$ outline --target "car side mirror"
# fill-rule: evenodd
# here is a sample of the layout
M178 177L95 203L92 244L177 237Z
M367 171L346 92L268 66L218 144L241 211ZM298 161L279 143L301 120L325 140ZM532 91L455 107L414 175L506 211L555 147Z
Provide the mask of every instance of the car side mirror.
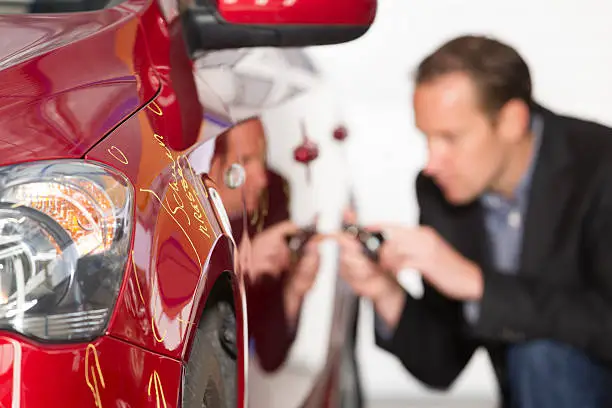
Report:
M334 44L351 41L363 35L373 23L376 12L377 0L192 0L196 2L183 9L182 20L190 52L251 47L299 47Z

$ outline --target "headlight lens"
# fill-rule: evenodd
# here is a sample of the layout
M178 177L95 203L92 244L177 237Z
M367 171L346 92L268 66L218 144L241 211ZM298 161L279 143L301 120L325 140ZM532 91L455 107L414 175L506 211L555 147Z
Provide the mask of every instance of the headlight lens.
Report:
M80 161L57 161L12 166L0 168L0 329L14 330L24 335L44 340L86 340L100 335L105 328L118 295L128 257L132 225L133 191L127 179L106 167Z

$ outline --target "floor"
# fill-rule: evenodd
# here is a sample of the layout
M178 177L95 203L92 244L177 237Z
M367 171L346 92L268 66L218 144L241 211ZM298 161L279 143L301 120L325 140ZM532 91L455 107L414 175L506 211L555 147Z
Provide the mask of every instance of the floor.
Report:
M249 407L262 408L288 408L296 407L296 401L302 400L298 395L306 395L309 389L302 386L307 383L301 371L288 369L282 376L269 376L263 375L255 359L250 366L249 377L250 387L254 387L259 392L250 394ZM430 396L419 398L398 400L394 399L383 400L379 397L366 403L364 408L497 408L495 400L483 398L467 396ZM291 390L291 392L278 393L278 389Z
M368 405L368 408L496 408L494 403L489 401L475 400L437 399L435 400L428 400L398 401L374 401Z

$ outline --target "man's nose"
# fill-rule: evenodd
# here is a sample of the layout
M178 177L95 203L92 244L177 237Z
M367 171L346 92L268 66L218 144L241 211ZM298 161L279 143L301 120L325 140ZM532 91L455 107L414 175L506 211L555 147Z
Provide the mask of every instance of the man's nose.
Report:
M438 152L434 151L430 151L424 170L423 170L426 175L431 176L435 176L439 173L443 166L443 161L442 155Z
M263 189L267 187L268 185L268 180L267 173L264 166L257 166L256 170L253 173L253 185L258 189Z

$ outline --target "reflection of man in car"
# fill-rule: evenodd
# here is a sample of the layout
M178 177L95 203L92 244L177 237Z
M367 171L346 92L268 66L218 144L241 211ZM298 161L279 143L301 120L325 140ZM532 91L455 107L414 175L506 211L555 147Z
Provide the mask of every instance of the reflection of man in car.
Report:
M287 188L285 180L279 175L266 167L266 143L264 129L260 119L250 119L237 125L224 134L218 137L209 175L215 182L231 221L233 235L245 264L249 321L249 331L262 367L267 370L273 370L282 364L294 339L302 301L305 295L312 286L319 266L318 250L315 242L309 242L298 259L292 259L286 240L287 235L294 233L299 229L289 218ZM240 188L231 188L233 182L244 177ZM245 170L243 174L234 174L240 171L237 163ZM251 240L243 239L245 231Z
M260 198L268 183L265 160L266 150L266 144L264 132L261 122L255 118L240 123L224 134L217 138L209 175L218 185L223 202L230 219L234 220L243 217L243 198L248 213L253 214L259 205ZM244 168L244 172L247 176L241 188L230 188L226 181L230 177L236 177L232 172L234 164L239 164Z

